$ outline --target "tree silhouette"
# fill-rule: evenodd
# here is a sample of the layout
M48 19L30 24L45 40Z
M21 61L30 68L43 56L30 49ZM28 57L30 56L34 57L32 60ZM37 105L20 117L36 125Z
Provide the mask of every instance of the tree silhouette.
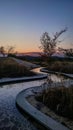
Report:
M7 46L7 49L6 50L8 55L14 54L14 51L15 47L13 46Z
M67 31L67 26L66 28L58 32L56 32L54 36L53 37L53 38L49 36L49 34L47 32L43 33L43 34L40 40L41 42L40 50L41 49L42 49L44 54L46 57L50 57L54 52L55 54L55 51L58 41L59 43L58 39L63 33Z
M0 52L4 57L5 55L5 49L2 45L0 48Z

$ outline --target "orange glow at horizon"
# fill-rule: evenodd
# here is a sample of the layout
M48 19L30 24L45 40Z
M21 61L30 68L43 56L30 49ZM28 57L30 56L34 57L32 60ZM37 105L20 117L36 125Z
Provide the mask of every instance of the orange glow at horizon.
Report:
M19 53L23 53L36 52L41 52L41 50L37 49L30 49L32 50L29 49L25 50L21 49L17 49L15 50Z
M68 27L68 31L58 39L56 40L62 41L61 43L60 41L57 47L60 47L65 49L72 48L73 48L73 0L69 1L64 0L60 1L56 0L46 0L46 3L45 0L11 0L1 0L0 3L0 46L3 46L6 50L8 45L16 48L14 50L18 53L37 52L41 52L43 50L40 50L39 46L41 46L40 41L41 38L44 32L48 32L48 33L52 40L52 38L55 33L60 31L66 27Z
M0 46L4 46L6 48L8 45L11 46L15 47L15 51L19 52L17 53L21 53L36 52L40 52L43 50L40 50L39 46L41 45L40 42L40 38L41 34L38 35L37 33L32 33L28 32L23 34L25 35L22 35L21 31L20 33L16 32L16 36L14 32L14 31L10 33L11 32L7 33L5 32L7 31L3 31L3 33L0 32ZM71 39L68 39L64 41L59 45L61 46L57 45L60 47L67 49L68 48L73 48L72 41Z
M15 48L16 51L20 53L34 52L40 52L41 50L39 48L39 43L34 42L36 41L31 42L33 41L28 42L27 40L27 42L19 43L18 45L18 42Z
M1 34L0 37L0 46L4 46L6 49L7 46L11 46L15 47L15 51L19 52L19 53L34 52L40 52L41 50L39 48L40 45L39 40L41 38L36 35L32 33L33 34L27 33L23 35L19 35L17 31L18 36L17 34L16 36L13 32L11 36L11 33L6 33L6 32L2 34L0 33Z

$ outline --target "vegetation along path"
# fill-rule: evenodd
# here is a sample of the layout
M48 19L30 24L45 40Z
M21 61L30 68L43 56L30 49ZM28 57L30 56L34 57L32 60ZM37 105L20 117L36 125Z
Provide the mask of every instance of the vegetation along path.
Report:
M44 84L44 80L39 80L35 81L32 81L28 82L18 83L6 85L0 85L0 130L37 130L42 128L38 128L41 126L39 126L34 122L30 119L30 117L25 114L24 115L24 116L20 113L16 107L15 100L18 93L24 89L36 86L40 86L43 82ZM54 75L53 77L55 78ZM42 129L44 130L44 128Z

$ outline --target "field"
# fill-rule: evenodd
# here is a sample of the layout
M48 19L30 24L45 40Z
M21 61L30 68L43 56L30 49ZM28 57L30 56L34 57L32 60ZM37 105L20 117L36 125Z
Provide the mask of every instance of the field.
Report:
M24 65L20 64L17 63L14 59L10 58L0 58L0 78L7 77L19 77L26 76L30 76L34 75L34 73L27 69Z

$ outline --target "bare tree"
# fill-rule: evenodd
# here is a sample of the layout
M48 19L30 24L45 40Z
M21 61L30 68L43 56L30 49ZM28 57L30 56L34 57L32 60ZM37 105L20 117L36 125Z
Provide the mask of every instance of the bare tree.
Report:
M69 48L71 49L65 49L64 54L69 57L73 57L73 48Z
M64 55L69 57L73 57L73 48L66 49L60 48L57 49L64 54Z
M42 49L44 53L44 54L46 57L50 57L55 51L58 41L59 43L58 39L63 33L67 31L67 26L66 28L60 31L61 32L56 32L54 36L53 37L53 38L49 36L49 34L47 32L43 33L42 37L41 38L41 44L40 49Z
M0 52L4 57L5 55L5 49L2 45L0 48Z
M6 50L8 55L8 56L15 53L14 49L16 48L13 46L8 46Z

